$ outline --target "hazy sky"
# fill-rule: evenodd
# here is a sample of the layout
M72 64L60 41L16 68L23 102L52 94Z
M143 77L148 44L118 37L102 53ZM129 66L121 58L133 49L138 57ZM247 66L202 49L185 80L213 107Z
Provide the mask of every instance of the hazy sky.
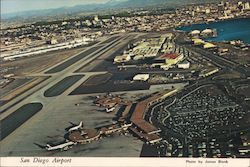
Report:
M85 4L102 3L108 2L110 0L1 0L1 13L9 13L25 11L43 9L47 9L63 7L68 6L73 6L81 4Z

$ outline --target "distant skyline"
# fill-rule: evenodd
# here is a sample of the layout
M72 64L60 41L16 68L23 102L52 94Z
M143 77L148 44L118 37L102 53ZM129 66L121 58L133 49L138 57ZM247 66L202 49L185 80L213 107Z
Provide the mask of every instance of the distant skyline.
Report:
M105 3L111 0L1 0L1 13L4 14L20 12L35 10L50 9L64 7L69 7L78 5L91 4ZM126 1L124 0L116 0L119 1Z

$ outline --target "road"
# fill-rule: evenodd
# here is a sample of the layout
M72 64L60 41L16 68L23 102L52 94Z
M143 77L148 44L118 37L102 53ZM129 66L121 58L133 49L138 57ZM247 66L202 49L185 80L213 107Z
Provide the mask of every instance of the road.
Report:
M187 44L187 42L183 42L183 39L187 41L188 41L185 35L181 34L178 34L176 38L176 43L181 46L184 47L191 52L201 55L204 58L211 61L214 64L220 67L228 70L232 70L236 71L240 73L246 78L250 77L250 71L244 67L244 66L237 63L226 58L220 56L211 52L197 47L193 47L191 44Z
M206 59L210 60L213 63L218 66L222 68L224 68L228 70L232 70L236 71L240 73L246 78L250 76L250 71L249 71L241 65L237 63L231 61L227 59L217 55L205 50L203 50L199 48L195 48L189 45L184 45L188 50L192 52L197 53L202 56Z

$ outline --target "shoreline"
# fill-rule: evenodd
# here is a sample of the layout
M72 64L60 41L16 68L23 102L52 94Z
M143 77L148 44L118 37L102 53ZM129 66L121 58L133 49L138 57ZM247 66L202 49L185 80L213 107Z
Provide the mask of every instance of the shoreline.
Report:
M175 31L179 32L186 33L193 30L197 29L199 30L202 28L196 28L196 26L204 26L204 29L208 28L210 24L220 23L232 21L246 20L250 19L250 16L246 16L248 17L241 17L229 19L223 20L218 20L211 22L204 22L198 23L187 25L179 26L173 29ZM204 38L204 40L212 42L223 42L223 43L227 42L240 40L241 41L245 44L248 45L250 45L250 41L245 40L247 39L242 39L240 35L239 37L232 39L220 39L221 36L224 36L222 35L221 34L216 37L214 37ZM209 27L213 29L219 29L216 27ZM207 24L208 26L206 26Z
M236 20L243 19L250 19L250 14L249 16L241 17L243 16L239 17L231 18L226 19L218 20L207 22L199 22L191 24L186 24L175 27L174 30L179 31L181 31L186 32L183 30L177 30L180 29L182 27L197 26L195 25L209 24L221 22Z

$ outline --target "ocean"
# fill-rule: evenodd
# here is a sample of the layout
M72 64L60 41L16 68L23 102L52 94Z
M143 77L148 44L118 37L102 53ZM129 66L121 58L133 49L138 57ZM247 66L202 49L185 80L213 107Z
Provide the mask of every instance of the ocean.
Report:
M188 32L196 29L199 30L203 30L207 28L216 29L217 29L218 36L216 37L210 38L206 38L206 40L211 41L224 41L235 40L239 39L245 42L246 43L250 44L250 18L242 18L238 19L228 20L216 22L206 24L196 24L188 26L184 26L176 29L179 30L186 31Z

